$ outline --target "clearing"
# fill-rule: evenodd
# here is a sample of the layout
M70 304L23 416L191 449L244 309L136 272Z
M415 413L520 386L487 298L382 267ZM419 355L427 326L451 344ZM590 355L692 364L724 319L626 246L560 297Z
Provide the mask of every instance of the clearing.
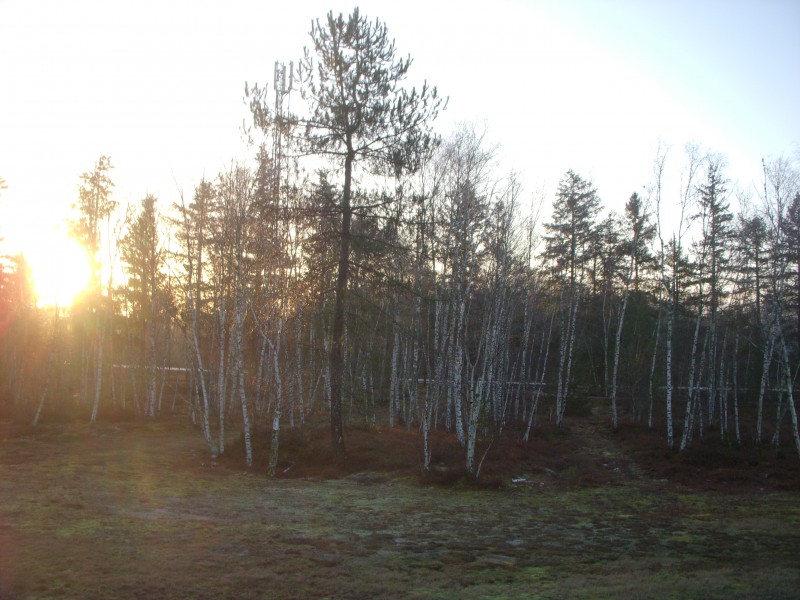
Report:
M237 458L211 464L200 433L182 417L148 423L44 424L34 428L0 422L0 598L532 598L794 598L800 586L800 501L796 457L751 460L718 451L712 458L697 454L678 459L653 442L651 450L631 451L634 429L611 435L596 418L573 418L569 432L535 429L531 443L499 443L490 450L484 468L495 489L476 487L459 477L451 440L441 435L434 443L434 471L441 481L422 483L407 461L422 453L416 432L349 428L346 439L351 457L339 472L304 463L300 442L307 456L317 447L321 466L328 441L324 426L286 435L280 478L268 479L261 468L247 473Z

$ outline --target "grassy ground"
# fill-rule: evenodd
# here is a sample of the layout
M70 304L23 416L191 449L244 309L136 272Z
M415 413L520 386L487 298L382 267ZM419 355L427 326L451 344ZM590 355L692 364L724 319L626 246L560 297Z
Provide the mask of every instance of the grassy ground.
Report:
M434 445L434 465L447 485L422 483L405 461L420 452L416 435L400 430L348 431L351 461L336 473L312 468L324 463L325 429L307 431L304 441L287 434L280 478L268 479L261 470L245 472L236 461L210 462L199 432L180 419L147 424L43 425L34 430L0 423L0 598L367 598L371 597L408 598L797 598L800 583L800 501L793 473L769 480L769 463L762 462L728 471L697 467L697 457L678 460L657 449L637 455L627 448L635 432L606 433L592 419L575 419L568 433L538 429L531 444L513 443L490 449L485 465L488 479L505 484L496 489L480 489L464 483L451 461L451 440L440 436ZM318 461L305 460L299 448L316 448L319 443Z

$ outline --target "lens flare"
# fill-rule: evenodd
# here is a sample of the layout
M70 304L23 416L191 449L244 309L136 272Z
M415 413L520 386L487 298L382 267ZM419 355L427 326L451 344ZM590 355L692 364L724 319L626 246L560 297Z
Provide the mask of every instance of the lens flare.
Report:
M74 240L61 231L56 231L53 236L47 239L39 239L36 244L23 251L31 268L34 286L37 294L39 306L71 306L78 296L87 286L90 276L90 270L85 250Z

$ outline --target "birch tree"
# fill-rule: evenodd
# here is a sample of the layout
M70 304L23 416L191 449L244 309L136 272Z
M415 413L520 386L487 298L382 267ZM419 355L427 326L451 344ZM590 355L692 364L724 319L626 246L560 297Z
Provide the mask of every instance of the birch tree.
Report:
M102 386L103 353L106 331L104 314L110 309L102 297L100 281L101 273L101 228L104 220L108 219L118 204L111 196L114 185L109 175L112 168L110 158L104 155L99 158L92 171L83 173L80 177L81 183L78 189L78 200L72 207L79 214L70 224L71 235L86 249L90 266L90 280L87 304L84 311L84 321L85 333L81 365L81 386L84 403L88 403L91 392L94 406L99 402ZM89 374L93 371L93 392L90 388Z
M181 204L175 207L179 215L177 238L181 246L179 253L185 274L183 284L186 312L184 319L190 346L191 365L194 383L199 393L201 405L201 424L204 437L210 451L212 460L217 458L219 451L211 427L211 415L213 401L204 357L201 322L203 308L205 301L203 272L210 206L213 199L213 186L208 182L202 179L195 189L192 203L186 205L181 195Z
M664 226L662 183L664 176L667 152L665 148L660 147L654 164L656 180L656 198L657 228L659 244L659 259L660 283L663 293L666 317L665 354L665 400L667 445L671 450L674 446L673 409L674 391L673 355L676 315L680 305L686 261L684 255L684 239L689 223L689 211L694 200L695 184L700 162L699 149L693 145L687 145L686 150L687 161L683 172L678 201L677 219L669 238Z
M471 294L477 283L482 256L482 247L492 185L489 169L493 158L493 152L485 147L484 136L464 124L443 145L436 164L435 204L437 228L437 246L434 273L438 273L436 297L440 305L439 312L442 334L439 339L445 352L440 355L440 360L446 360L446 364L439 364L439 371L446 373L447 387L446 411L451 414L457 438L462 445L466 445L465 424L464 369L465 365L468 329L467 324L467 312Z
M467 471L477 477L482 464L474 465L478 420L484 411L488 411L492 434L489 445L501 434L507 417L510 365L510 333L513 316L511 288L517 245L515 221L519 190L519 186L512 174L505 186L492 201L483 235L482 245L486 253L483 292L485 296L478 356L470 362L480 363L480 370L472 369L473 373L479 373L478 379L472 378L471 383L466 465Z
M225 251L220 257L227 263L229 275L221 291L222 297L220 307L220 349L227 346L230 359L228 366L232 397L239 397L247 465L253 467L253 458L251 434L252 427L245 384L244 329L251 289L251 269L249 251L251 245L252 227L253 176L249 169L240 165L234 165L229 169L220 174L217 186L218 218L218 238ZM229 290L233 313L231 322L227 331L227 344L223 343L226 335L226 286ZM221 387L220 402L224 398L226 387L223 383ZM224 416L224 408L220 405L220 417ZM225 362L221 358L221 369ZM223 382L225 377L221 374Z
M795 319L789 316L787 308L790 304L791 290L794 282L791 275L792 243L789 237L792 231L792 202L797 193L798 177L791 164L784 159L776 159L768 164L764 162L764 195L762 201L764 219L767 225L768 253L768 266L765 300L766 316L764 322L766 328L757 423L756 440L760 444L762 433L762 412L766 386L773 358L779 361L777 368L783 371L783 381L780 385L779 400L784 393L788 396L787 410L791 414L793 434L797 443L796 409L793 396L793 384L787 376L795 371L789 348L785 341L788 321ZM776 417L776 434L780 429L783 412L779 406Z

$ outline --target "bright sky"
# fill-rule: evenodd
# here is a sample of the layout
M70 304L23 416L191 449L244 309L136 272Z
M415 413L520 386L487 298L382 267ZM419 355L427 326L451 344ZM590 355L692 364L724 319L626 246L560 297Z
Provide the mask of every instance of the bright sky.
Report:
M366 1L360 3L362 14L385 21L400 53L413 56L412 81L426 79L451 99L436 128L446 135L459 120L486 125L490 141L499 144L503 168L521 174L527 196L544 189L549 203L558 180L569 167L593 180L606 206L621 209L630 193L648 183L659 137L673 145L676 162L683 143L693 140L728 157L730 177L750 186L758 176L762 156L797 155L800 138L800 3L796 0L499 0L475 2L434 0ZM250 157L239 131L247 112L242 100L244 81L272 84L273 61L297 59L308 42L309 22L331 10L348 13L353 5L337 1L319 2L218 1L0 0L0 173L9 187L0 193L0 235L6 238L6 251L45 249L64 237L63 221L76 198L79 173L90 170L101 153L111 156L117 201L136 203L148 192L157 195L165 207L177 199L180 188L189 196L201 176L213 177L235 157Z

